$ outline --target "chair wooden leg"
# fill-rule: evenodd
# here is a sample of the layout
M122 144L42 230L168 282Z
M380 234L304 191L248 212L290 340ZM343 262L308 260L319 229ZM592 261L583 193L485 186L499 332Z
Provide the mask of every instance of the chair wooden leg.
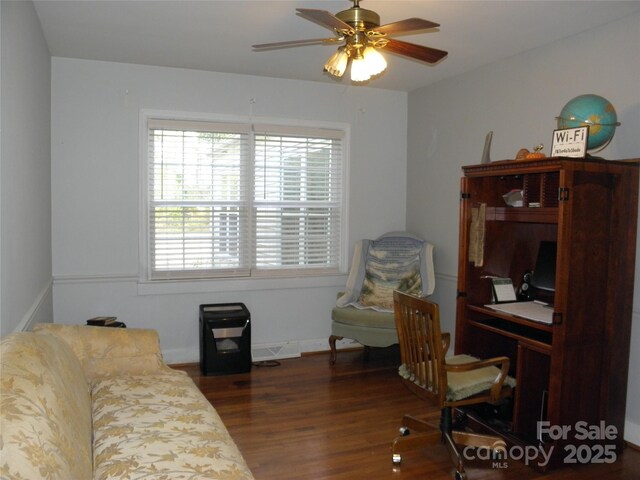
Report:
M421 432L433 430L439 430L438 418L422 418L411 415L404 415L402 422L402 426L407 428L411 431L417 432Z
M333 365L336 363L337 358L337 354L336 341L341 339L342 341L343 337L334 335L329 336L329 343L331 352L330 355L330 364Z
M423 417L418 417L411 415L404 415L402 422L401 435L395 438L392 444L392 460L395 466L399 466L402 461L402 453L426 447L426 446L438 444L442 442L442 434L439 427L438 421L438 417L431 415Z
M399 436L395 438L392 444L392 454L395 455L425 447L431 445L439 444L441 441L441 435L439 431L433 430L434 431L412 434L405 436Z
M453 440L456 444L474 447L482 447L491 449L495 454L506 453L506 442L501 438L494 435L486 435L469 432L453 431L451 435Z
M434 444L445 443L456 469L455 476L456 480L466 480L467 478L462 457L454 440L460 438L464 445L470 444L476 446L480 446L487 436L478 435L452 431L452 409L447 407L441 410L438 423L410 415L405 415L402 422L403 426L408 428L410 433L396 438L392 445L392 457L394 465L400 465L402 458L401 453Z

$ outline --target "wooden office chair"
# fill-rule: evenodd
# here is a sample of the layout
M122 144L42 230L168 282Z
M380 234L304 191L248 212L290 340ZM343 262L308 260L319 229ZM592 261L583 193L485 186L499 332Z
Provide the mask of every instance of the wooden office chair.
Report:
M452 407L484 403L498 404L511 395L516 380L507 375L510 363L508 357L498 357L482 361L467 355L458 355L444 359L450 340L449 333L441 334L438 305L423 299L395 291L394 296L395 319L398 333L402 365L399 370L404 384L417 395L439 406L441 410L440 424L436 425L410 415L404 415L400 436L395 439L392 446L393 464L400 465L403 452L438 443L445 443L449 450L456 469L454 479L466 480L462 456L456 445L490 448L496 453L505 453L506 443L499 437L452 430Z

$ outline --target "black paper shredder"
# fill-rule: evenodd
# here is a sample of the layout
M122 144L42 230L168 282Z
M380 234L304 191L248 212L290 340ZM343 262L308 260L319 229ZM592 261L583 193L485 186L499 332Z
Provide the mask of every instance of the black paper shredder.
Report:
M200 329L200 362L203 375L218 375L249 372L251 368L251 332L250 313L243 303L226 303L224 304L208 304L200 305L199 323Z

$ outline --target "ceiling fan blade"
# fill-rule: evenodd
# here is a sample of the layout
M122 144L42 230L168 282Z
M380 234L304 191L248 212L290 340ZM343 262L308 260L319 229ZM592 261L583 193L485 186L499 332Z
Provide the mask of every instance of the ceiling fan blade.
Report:
M334 37L332 38L328 38L310 39L302 40L286 41L262 44L252 45L253 50L264 50L294 47L311 45L322 44L332 44L337 43L343 40L344 38Z
M349 32L354 30L352 27L329 12L324 10L308 9L304 9L298 8L297 11L300 15L321 25L332 30L345 31Z
M383 34L396 34L407 33L413 31L425 30L441 26L437 23L418 18L410 18L404 20L387 24L371 29L372 31Z
M384 50L401 55L410 57L429 63L436 63L448 55L448 52L428 47L393 39L389 39L387 44L385 45Z

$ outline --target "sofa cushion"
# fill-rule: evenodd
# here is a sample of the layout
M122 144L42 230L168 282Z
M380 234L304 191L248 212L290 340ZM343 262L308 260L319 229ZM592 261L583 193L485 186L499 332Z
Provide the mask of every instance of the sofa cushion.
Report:
M2 339L0 350L2 369L0 396L2 414L0 422L0 477L14 479L90 479L92 475L91 448L91 403L88 384L85 380L79 361L65 342L54 337L29 333L14 333Z
M182 375L159 374L102 378L95 381L92 389L94 433L94 478L98 480L127 478L131 480L152 478L191 479L249 479L253 478L240 453L218 415L190 378Z
M145 329L128 329L56 324L38 324L33 329L39 333L55 336L65 341L80 360L85 375L89 383L103 376L156 373L162 371L173 371L164 364L161 354L158 335L155 330Z

